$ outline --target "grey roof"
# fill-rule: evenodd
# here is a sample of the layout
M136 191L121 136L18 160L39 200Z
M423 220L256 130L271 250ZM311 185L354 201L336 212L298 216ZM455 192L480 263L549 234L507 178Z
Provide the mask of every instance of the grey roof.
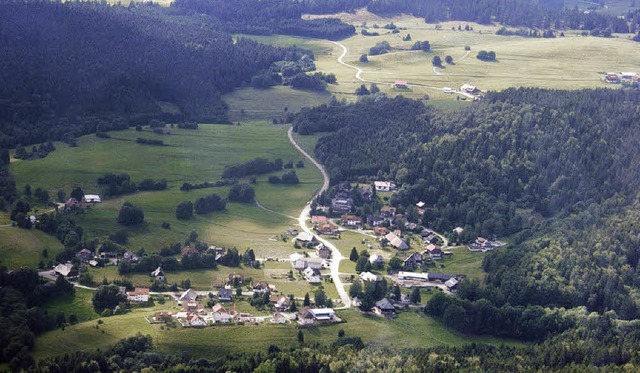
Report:
M395 308L387 298L383 298L383 299L377 302L376 303L376 307L383 311L395 311Z

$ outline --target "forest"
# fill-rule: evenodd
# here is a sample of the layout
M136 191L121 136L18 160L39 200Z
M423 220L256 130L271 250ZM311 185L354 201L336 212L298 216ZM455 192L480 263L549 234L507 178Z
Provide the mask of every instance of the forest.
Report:
M541 340L584 332L584 324L594 317L624 328L639 322L638 296L634 290L639 285L640 233L637 228L640 217L636 207L638 185L637 170L640 163L637 147L640 140L640 96L636 90L595 90L567 91L522 88L488 93L484 100L458 112L441 112L416 101L400 97L388 98L380 94L363 97L355 104L332 103L303 111L294 118L293 126L300 134L325 133L316 144L315 154L329 170L332 184L348 181L394 180L399 188L389 201L401 211L408 211L417 200L428 203L420 223L448 233L456 226L465 227L461 242L469 242L477 236L508 237L513 244L506 250L499 250L486 256L482 267L488 273L485 282L465 281L460 286L457 298L434 297L426 307L427 313L446 322L456 321L449 326L462 332ZM624 339L615 344L637 343L637 337L620 332L606 341Z
M150 5L124 7L92 2L40 2L14 1L0 4L0 75L0 146L4 148L44 142L48 140L67 140L87 133L102 132L148 124L153 119L182 121L186 119L218 123L228 122L226 105L219 96L249 81L277 61L297 61L306 53L296 48L277 48L241 38L235 42L216 18L204 15L184 15L174 8L168 9ZM163 113L160 102L176 103L181 113Z
M423 17L427 23L434 23L448 21L465 21L486 24L496 22L515 27L523 27L543 29L572 29L585 30L606 29L618 33L635 33L638 29L640 20L638 11L630 12L621 18L608 14L596 12L585 12L576 8L566 8L564 1L548 0L538 0L534 1L520 0L414 0L387 0L383 1L365 0L308 0L303 2L302 7L305 12L316 14L333 13L343 11L350 12L363 7L376 14L392 16L402 14L411 14L417 17Z

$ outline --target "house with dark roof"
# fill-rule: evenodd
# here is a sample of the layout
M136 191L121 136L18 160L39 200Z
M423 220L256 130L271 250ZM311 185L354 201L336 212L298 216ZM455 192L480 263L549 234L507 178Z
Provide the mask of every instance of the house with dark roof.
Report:
M254 293L258 293L262 294L266 292L269 292L270 290L269 284L265 281L258 281L253 283L253 289Z
M160 265L157 269L152 272L151 271L151 276L160 281L163 282L165 281L165 275Z
M438 260L442 259L443 252L442 252L441 248L433 244L430 244L426 246L426 250L424 252L430 259L434 260Z
M181 253L183 257L186 256L195 254L199 253L197 249L189 246L186 246L181 249Z
M413 253L403 261L403 267L406 269L412 269L421 266L423 261L423 257L422 254L416 252L414 253Z
M331 249L330 249L326 246L323 244L321 244L316 247L316 252L319 257L323 259L327 259L331 257Z
M71 263L67 263L63 264L59 264L55 266L53 270L56 275L65 277L67 279L77 279L79 275L79 273L78 268Z
M93 260L95 256L93 252L85 248L85 249L80 250L76 255L83 263L87 263L92 260Z
M383 299L377 302L376 303L373 309L374 313L375 313L382 316L389 317L394 317L396 314L396 309L393 305L387 298L383 298Z
M178 300L178 302L188 301L187 302L193 301L197 298L197 294L194 290L190 289L188 289L182 293Z
M218 290L218 295L217 293L218 299L219 301L224 302L228 302L232 300L232 289L222 288Z

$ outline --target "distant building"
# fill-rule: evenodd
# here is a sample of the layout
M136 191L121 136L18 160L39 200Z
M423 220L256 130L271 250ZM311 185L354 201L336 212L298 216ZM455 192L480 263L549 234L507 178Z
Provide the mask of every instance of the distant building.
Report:
M376 191L379 191L386 192L394 190L396 186L395 185L394 183L385 181L374 181L374 186Z
M178 302L182 302L185 301L189 302L193 301L197 298L197 294L194 290L190 289L188 289L182 293L178 300Z
M163 282L166 280L165 275L161 267L159 266L157 269L152 272L151 271L151 276L160 281Z
M67 263L63 264L59 264L55 266L53 270L56 275L65 277L67 279L77 279L79 275L79 272L77 267L70 263Z
M84 203L99 203L101 202L101 198L99 195L95 195L87 194L88 195L84 195L83 200Z
M409 248L409 247L404 240L403 240L394 233L393 232L389 233L385 236L385 237L393 247L394 247L398 250L402 251L410 249Z
M433 244L430 244L426 246L425 254L429 256L430 259L434 260L438 260L442 259L443 252L442 252L441 248Z
M384 263L383 257L377 254L376 254L369 256L369 262L373 265L383 265Z
M396 80L393 85L394 88L399 89L408 89L408 83L405 81L400 80Z
M466 83L461 86L460 90L465 93L474 95L480 93L480 91L476 86Z
M378 276L370 272L361 272L359 276L363 281L372 282L376 282L381 280L380 276Z
M392 317L396 315L396 309L393 305L387 298L383 298L383 299L377 302L376 303L374 308L373 309L376 314L387 317Z
M218 290L218 299L219 301L228 302L232 300L232 291L229 287L229 289L225 288L222 288Z
M319 257L323 259L327 259L331 257L331 249L330 249L326 246L323 244L319 244L316 248L316 252Z

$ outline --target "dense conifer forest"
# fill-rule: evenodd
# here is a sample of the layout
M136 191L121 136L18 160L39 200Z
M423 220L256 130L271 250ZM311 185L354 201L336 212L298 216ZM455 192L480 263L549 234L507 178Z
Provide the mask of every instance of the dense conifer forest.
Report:
M65 3L16 1L0 3L0 82L0 148L71 138L96 131L100 132L148 123L151 118L181 119L188 118L211 122L227 122L226 105L220 98L221 94L243 84L248 84L253 76L268 68L274 61L297 60L306 52L293 48L276 48L245 39L234 41L217 19L204 15L183 15L181 11L149 5L123 7L91 2L69 2ZM177 104L181 112L172 114L162 113L161 102Z

